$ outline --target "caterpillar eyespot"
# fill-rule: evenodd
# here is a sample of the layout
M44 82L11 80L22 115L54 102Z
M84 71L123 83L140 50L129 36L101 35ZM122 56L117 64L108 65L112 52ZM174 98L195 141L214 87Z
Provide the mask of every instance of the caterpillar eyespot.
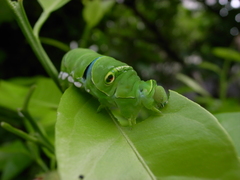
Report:
M106 84L110 84L115 80L115 76L114 76L113 72L110 72L106 75L105 80Z
M109 109L114 116L122 126L132 126L139 120L143 120L153 114L161 114L161 109L168 103L168 95L163 87L157 85L155 80L142 81L132 67L111 57L101 55L89 49L77 48L79 49L74 49L65 54L62 61L61 70L59 77L63 89L66 89L71 83L78 88L82 88L99 100L101 107L105 107ZM145 113L145 117L141 115Z

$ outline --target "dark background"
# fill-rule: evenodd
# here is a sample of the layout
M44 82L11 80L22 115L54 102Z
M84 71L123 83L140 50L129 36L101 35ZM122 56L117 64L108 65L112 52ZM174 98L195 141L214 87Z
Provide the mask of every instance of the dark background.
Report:
M118 0L96 27L92 29L90 37L87 42L86 47L96 49L100 53L111 56L117 59L125 62L134 67L138 73L144 80L151 79L156 79L158 83L168 89L172 89L180 92L183 87L183 83L176 79L176 74L182 73L192 78L210 93L215 98L219 98L219 78L217 74L200 67L201 62L210 62L220 67L224 64L224 59L215 56L212 52L213 48L218 47L232 48L238 51L240 47L240 41L239 28L240 16L239 5L230 1L224 0L215 1L213 0L187 0L183 1L177 0ZM8 79L16 77L30 77L38 75L48 76L45 71L37 59L22 33L10 10L9 10L4 1L0 1L0 33L1 37L0 50L0 79ZM73 0L58 10L52 13L50 17L41 29L40 36L54 39L69 45L73 42L80 43L85 23L82 16L83 4L78 0ZM32 26L36 22L42 11L37 1L24 0L24 4L26 12ZM44 47L57 69L59 69L62 57L65 53L64 51L55 47L44 44ZM228 97L239 98L239 77L228 86ZM240 68L239 63L231 63L231 67L228 75L236 74ZM186 93L185 94L194 99L196 93Z

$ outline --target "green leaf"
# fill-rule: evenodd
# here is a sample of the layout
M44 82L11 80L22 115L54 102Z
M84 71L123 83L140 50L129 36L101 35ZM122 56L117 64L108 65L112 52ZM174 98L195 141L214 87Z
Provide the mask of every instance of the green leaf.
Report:
M216 117L231 137L236 148L238 153L239 158L240 156L240 130L239 132L240 126L240 112L236 112L232 113L222 113L214 115L216 116Z
M27 95L28 89L27 87L16 85L12 83L10 83L6 81L1 80L0 83L0 106L1 106L5 107L14 111L16 111L16 109L22 107L24 101L24 97Z
M113 0L104 1L98 0L83 0L82 2L84 5L83 14L83 18L86 22L87 24L84 29L83 32L80 43L80 46L78 47L87 47L87 43L91 34L91 29L98 24L103 17L106 12L114 5L115 1Z
M71 0L38 0L39 4L40 4L44 11L52 12L60 8L64 5L70 1Z
M98 101L80 90L73 87L66 90L61 100L58 111L58 116L56 126L56 151L60 175L63 180L78 180L80 175L87 179L135 179L141 180L154 179L219 179L223 178L230 179L240 179L240 167L235 150L228 136L219 124L215 117L195 103L180 95L175 92L171 91L168 105L162 109L162 116L151 117L140 123L132 127L122 127L104 111L97 113Z
M32 157L31 156L24 145L19 141L16 141L12 143L7 145L0 148L0 168L2 171L2 173L1 180L9 180L14 178L15 177L27 167L29 166L32 161Z
M84 6L83 13L83 17L87 24L88 28L91 28L97 25L102 18L105 13L110 9L115 2L116 1L110 0L106 1L96 0L85 0L84 2L83 0Z
M36 89L33 94L29 104L29 110L31 114L35 119L39 119L41 121L41 125L44 127L44 131L48 134L53 143L54 139L54 134L55 134L54 130L56 118L56 111L62 94L55 84L54 83L50 78L39 78L37 82L36 83Z
M47 109L54 110L56 111L61 95L61 93L57 87L51 79L49 78L38 77L33 79L35 80L30 82L36 85L37 86L30 101L29 108L31 113L36 114L34 115L42 117L46 112L42 112ZM1 80L0 83L0 106L2 106L12 110L16 111L17 108L21 108L23 105L26 96L29 90L29 88L25 86L19 85L17 85L13 83ZM26 82L30 81L30 77L25 79ZM12 82L16 82L16 79L15 81ZM24 80L20 80L23 81L24 83Z
M213 49L213 53L214 55L224 59L226 60L237 61L235 62L240 62L240 53L238 51L228 48L217 47Z
M37 86L30 100L28 107L30 113L32 117L36 120L41 121L41 126L43 126L46 132L50 137L53 142L54 136L54 129L56 117L56 112L60 99L61 95L60 91L51 79L49 78L38 77L33 79L35 80L31 82ZM22 108L26 97L29 90L29 88L24 86L18 85L5 81L0 81L0 106L11 110L17 112L17 108ZM31 80L26 78L25 81L27 82ZM24 83L24 80L18 81ZM18 82L16 80L12 82Z
M50 78L45 78L41 77L40 79L39 77L35 84L36 85L36 89L33 94L30 104L30 107L32 102L34 104L31 106L39 105L37 106L44 107L54 109L56 109L58 105L60 98L62 94L55 84L54 83Z

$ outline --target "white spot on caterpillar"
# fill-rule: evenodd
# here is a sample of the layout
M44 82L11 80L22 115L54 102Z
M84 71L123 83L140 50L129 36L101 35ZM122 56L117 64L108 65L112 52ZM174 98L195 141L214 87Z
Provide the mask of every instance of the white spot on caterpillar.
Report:
M86 90L89 94L90 90L90 89L86 89Z
M59 74L58 78L61 79L62 77L63 72L61 71Z
M79 82L74 82L74 85L79 88L83 85Z
M73 77L71 76L69 76L68 79L69 82L73 83L74 81Z
M70 75L68 73L64 72L62 72L62 77L61 75L62 80L64 80Z
M18 114L20 117L24 117L24 115L22 113L20 108L17 109Z

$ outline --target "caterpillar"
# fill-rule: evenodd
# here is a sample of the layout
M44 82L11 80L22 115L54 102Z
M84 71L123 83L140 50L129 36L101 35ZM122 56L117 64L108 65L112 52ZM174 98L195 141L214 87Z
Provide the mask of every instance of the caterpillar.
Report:
M162 86L158 86L155 80L142 81L135 70L130 66L111 57L101 55L89 49L79 48L68 51L64 56L61 65L61 70L59 74L59 79L63 89L66 89L71 83L78 88L83 89L96 98L97 98L100 103L99 109L107 107L122 126L133 126L137 121L141 121L153 114L161 114L160 109L166 105L168 101L168 95Z

